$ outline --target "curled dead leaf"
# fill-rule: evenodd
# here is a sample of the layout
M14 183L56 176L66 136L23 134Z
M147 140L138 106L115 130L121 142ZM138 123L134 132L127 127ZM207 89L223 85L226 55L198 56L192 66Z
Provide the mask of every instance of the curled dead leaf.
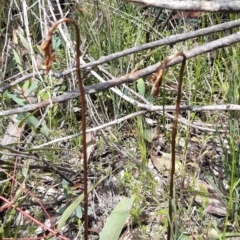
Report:
M44 52L45 56L44 64L46 67L46 72L48 73L50 71L52 62L55 60L55 55L53 51L52 43L52 39L48 37L42 44L41 46L41 50Z

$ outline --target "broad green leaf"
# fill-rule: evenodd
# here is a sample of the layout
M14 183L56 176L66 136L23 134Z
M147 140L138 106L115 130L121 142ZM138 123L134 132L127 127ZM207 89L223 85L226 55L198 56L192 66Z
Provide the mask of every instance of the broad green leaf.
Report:
M130 197L132 198L123 198L114 209L108 218L102 231L100 234L100 240L118 240L124 225L126 221L129 216L134 200L134 196Z
M22 98L18 98L16 95L4 92L6 93L2 94L5 95L3 96L13 100L14 101L19 105L21 106L25 106L27 102L26 100Z
M192 236L191 235L183 234L180 238L179 236L179 240L192 240Z
M143 96L145 95L145 83L143 79L141 78L137 80L137 88L140 95Z
M73 203L69 205L62 215L59 221L57 226L57 230L60 231L63 226L70 217L75 211L76 209L83 200L84 197L82 193ZM93 186L90 190L89 188L89 192L93 190Z
M154 101L154 97L152 96L152 92L147 98L147 100L151 103L155 102Z
M26 123L35 128L33 129L35 130L37 123L38 125L38 120L37 118L33 116L33 113L29 114L30 113L20 113L19 115L18 113L18 118L20 121L20 123L18 123L18 127L22 127L23 124Z
M80 220L82 218L83 214L83 212L81 206L78 206L75 211L75 216L79 218Z
M57 230L60 231L63 226L70 217L75 211L75 210L83 200L84 197L82 193L73 203L69 205L62 215L59 221L57 226ZM88 191L93 190L93 186L90 190Z
M24 37L20 31L18 31L18 35L20 39L20 41L21 41L23 46L24 46L27 51L30 51L30 48L29 43L25 37Z
M15 62L16 60L17 66L18 68L21 73L23 72L23 68L22 61L18 53L13 49L14 56Z
M128 91L125 87L123 91L124 95L129 96L131 96L131 93L129 91L129 89Z
M144 129L143 132L143 136L146 141L150 143L152 142L151 132L150 129Z
M41 126L40 131L44 136L48 138L49 136L49 130L45 122L46 121L44 121Z
M29 96L38 86L39 81L35 80L31 83L30 87L27 92L26 95Z
M42 92L39 94L40 100L46 101L44 100L49 100L50 99L50 95L46 92Z
M69 186L69 182L64 179L62 181L62 185L63 189L64 187L68 187Z
M37 88L39 81L35 80L33 82L30 78L29 80L25 81L24 86L23 84L22 88L25 94L25 96L28 96Z
M30 125L30 126L34 128L32 129L35 131L39 121L38 120L34 115L36 113L34 112L30 114L28 113L22 113L18 114L18 118L20 121L17 126L18 127L22 127L23 124L26 123ZM49 135L49 130L46 125L45 120L41 125L40 132L46 137L50 136Z
M52 39L53 49L56 50L58 49L61 44L61 40L58 36L54 35L53 35Z
M22 89L25 93L29 88L30 82L30 79L29 79L25 81L22 87Z
M64 178L62 181L62 185L64 192L64 193L69 199L73 194L71 188L70 189L69 184Z
M6 72L11 71L9 70L13 70L14 66L15 66L16 62L14 58L14 56L8 65L7 64Z
M232 233L225 233L225 237L227 238L240 237L240 233L234 232L230 232ZM222 239L224 234L219 234L219 239Z

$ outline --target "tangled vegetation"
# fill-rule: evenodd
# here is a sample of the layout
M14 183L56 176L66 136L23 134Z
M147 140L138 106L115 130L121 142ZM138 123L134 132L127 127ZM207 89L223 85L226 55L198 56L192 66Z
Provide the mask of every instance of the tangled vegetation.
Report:
M1 119L0 130L1 137L0 148L0 233L1 239L147 239L240 239L240 210L239 206L240 182L240 146L239 142L240 78L238 58L240 53L239 13L229 12L206 12L202 8L198 12L159 8L133 3L146 1L122 1L118 0L104 1L66 1L0 0L1 12L0 27L0 90L1 96L0 115ZM78 99L84 95L79 90L78 74L79 69L75 62L77 39L69 19L74 19L81 31L80 58L82 79L84 86L87 114ZM43 45L50 28L51 45ZM86 117L86 139L79 125L84 129ZM186 58L184 73L180 63ZM53 33L58 21L62 23ZM85 162L82 155L86 155Z

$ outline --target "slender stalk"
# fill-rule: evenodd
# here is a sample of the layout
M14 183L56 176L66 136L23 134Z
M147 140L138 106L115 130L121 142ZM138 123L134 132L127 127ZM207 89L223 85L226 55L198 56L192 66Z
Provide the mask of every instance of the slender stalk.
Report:
M177 98L175 114L173 122L172 133L171 165L170 182L169 206L169 217L167 235L167 240L171 240L173 221L173 203L175 196L174 197L175 168L175 150L176 140L177 128L178 118L180 110L180 102L181 98L183 74L186 62L186 56L183 52L179 52L165 59L155 73L152 78L152 83L154 84L153 89L153 96L155 96L156 97L159 93L159 87L161 86L163 73L165 68L166 68L168 63L173 59L179 56L182 56L183 58L182 64L179 75L179 80Z
M46 65L46 69L48 73L51 68L51 63L53 62L55 58L52 47L52 36L54 31L57 27L60 24L64 22L68 22L74 25L76 33L76 70L79 88L80 90L80 100L82 111L82 129L81 127L82 133L83 155L84 180L84 235L84 239L87 240L88 238L88 192L87 175L88 177L87 170L87 161L86 138L86 112L85 95L84 88L81 76L80 69L80 31L76 21L73 20L69 18L63 18L53 24L53 25L49 30L48 35L46 39L43 43L41 47L42 49L45 53L45 60L44 64Z

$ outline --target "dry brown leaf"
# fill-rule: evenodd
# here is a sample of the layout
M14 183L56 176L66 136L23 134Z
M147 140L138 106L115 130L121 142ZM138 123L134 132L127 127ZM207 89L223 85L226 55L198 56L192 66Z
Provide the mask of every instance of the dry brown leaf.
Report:
M208 213L222 217L226 216L226 214L227 210L225 205L221 200L217 193L212 186L198 179L194 187L195 191L199 193L194 197L194 201L200 205L204 205L204 203L207 205L204 211L204 212ZM201 191L202 193L202 194L200 193Z
M151 159L154 166L160 173L164 173L168 176L171 168L171 155L167 153L161 152L161 156L159 156L153 153L151 155ZM176 173L179 174L182 167L182 164L180 162L178 157L176 155Z
M95 137L93 133L87 133L86 136L87 152L87 160L89 159L90 155L94 149L96 145L97 142L96 141ZM81 163L83 160L84 159L81 159Z

